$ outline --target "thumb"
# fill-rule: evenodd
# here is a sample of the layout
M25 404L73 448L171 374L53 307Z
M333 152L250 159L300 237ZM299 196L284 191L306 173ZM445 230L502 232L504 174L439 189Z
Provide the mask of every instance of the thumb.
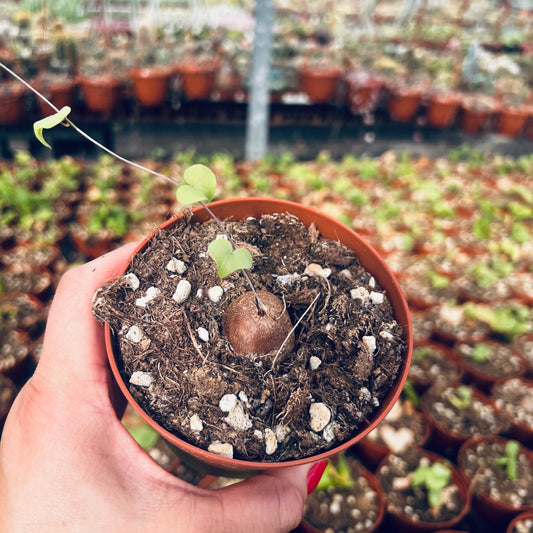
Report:
M285 533L296 527L301 522L305 500L308 493L308 487L311 491L318 481L316 473L319 471L318 479L325 468L325 463L317 463L313 465L306 465L270 470L237 484L215 491L220 500L225 530L233 533L254 531L254 533L272 533L276 532Z

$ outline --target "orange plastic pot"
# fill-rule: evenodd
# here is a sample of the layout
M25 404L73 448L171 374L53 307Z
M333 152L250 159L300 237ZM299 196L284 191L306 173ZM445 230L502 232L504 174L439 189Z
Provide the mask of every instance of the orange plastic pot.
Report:
M25 91L24 87L15 87L8 93L0 94L0 125L12 125L21 121L24 115L24 99Z
M400 122L409 122L413 120L421 104L422 96L422 91L418 88L398 88L392 90L389 95L387 103L387 108L391 119Z
M512 138L517 138L523 131L529 118L530 112L528 109L518 108L503 108L499 113L495 129L497 133Z
M219 64L216 60L199 64L192 62L183 63L178 66L177 70L181 77L182 89L186 97L191 100L200 99L208 99L210 96L215 84L216 74L219 68Z
M77 84L73 79L68 81L53 83L44 87L41 91L51 102L56 107L60 109L65 106L73 107L74 100ZM47 115L55 112L54 109L40 98L38 98L38 103L41 113Z
M487 522L499 526L503 532L507 524L518 515L524 512L529 512L533 511L533 506L521 506L517 507L510 504L493 498L488 494L480 492L475 490L475 480L469 480L470 490L472 493L472 508ZM491 435L483 437L474 437L465 442L461 447L458 453L457 460L458 467L464 476L465 461L466 451L482 442L493 443L500 443L504 444L509 441L503 437ZM533 465L533 455L530 450L521 446L520 451L525 453Z
M171 75L171 70L164 67L154 67L152 68L143 68L130 71L130 76L133 83L133 93L136 99L142 106L151 107L161 105L164 101L167 94Z
M407 377L412 351L412 330L407 304L395 277L373 248L352 230L338 221L312 208L284 200L256 198L245 198L218 201L210 205L211 210L221 219L245 220L250 217L258 218L265 214L289 213L299 218L304 225L308 226L313 223L324 238L342 242L356 253L362 266L370 272L386 292L393 308L396 320L402 326L405 335L406 355L395 382L382 402L371 417L358 429L350 439L340 445L325 452L312 456L284 462L256 462L222 457L197 447L179 438L160 426L138 405L121 377L115 356L113 336L110 326L105 326L105 339L108 357L113 374L126 399L147 423L166 439L176 452L186 463L200 471L233 477L242 477L259 471L301 464L305 464L325 459L349 448L365 436L381 422L399 396ZM205 209L200 207L193 210L193 220L200 222L211 220ZM181 215L164 223L159 229L164 231L174 227ZM146 247L154 232L141 242L134 255Z
M460 125L463 132L470 135L478 135L486 131L492 115L490 111L478 110L464 106L461 106L460 121Z
M109 113L116 106L120 98L122 86L122 82L116 78L105 76L99 77L83 77L81 81L83 95L87 106L92 112Z
M449 127L454 123L460 104L459 96L446 94L448 95L434 95L429 98L426 113L426 117L429 125L436 128L443 129Z
M300 84L301 90L306 93L309 99L313 103L324 103L334 101L338 84L342 74L342 70L338 67L315 69L304 67L299 70Z

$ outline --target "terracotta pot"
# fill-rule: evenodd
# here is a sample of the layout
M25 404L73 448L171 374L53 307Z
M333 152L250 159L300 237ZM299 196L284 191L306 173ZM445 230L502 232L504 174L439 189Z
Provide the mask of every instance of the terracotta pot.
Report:
M527 511L516 516L509 524L507 528L506 533L519 533L523 530L516 528L521 523L527 521L533 521L533 511Z
M338 84L342 74L341 68L337 67L314 69L307 67L303 67L299 69L300 85L302 91L306 93L309 99L313 103L326 103L334 100Z
M431 462L445 462L450 466L452 473L452 481L458 488L463 505L458 515L449 520L441 522L434 522L416 521L412 519L404 514L399 514L389 511L386 523L390 528L386 531L393 531L403 533L411 533L444 530L452 528L462 520L466 516L470 509L471 505L471 498L467 481L457 467L448 462L442 457L435 453L420 449L418 454L423 457L427 457ZM381 473L390 455L387 455L382 461L379 466L376 473L376 477L381 481Z
M200 100L209 98L214 87L216 78L216 74L219 67L219 61L212 61L204 63L199 63L189 62L181 64L176 68L181 77L182 85L182 90L187 98L193 100L198 99Z
M386 506L386 500L385 495L381 486L375 475L361 465L359 465L359 475L365 477L371 489L377 493L379 501L379 510L378 515L373 525L369 528L362 530L357 530L363 533L373 533L379 530L385 516ZM301 523L292 533L323 533L324 530L314 526L304 518Z
M133 82L133 93L138 102L143 106L148 107L152 107L160 105L164 102L168 91L171 72L170 68L160 67L154 67L150 68L143 68L130 71L130 76Z
M420 106L422 98L422 90L418 88L399 88L392 88L390 91L387 102L387 108L392 120L400 122L409 122L414 119Z
M26 91L23 86L15 86L7 93L0 93L0 125L12 125L22 121L24 114L24 98Z
M452 94L445 94L443 95L433 95L429 97L426 113L428 124L433 127L442 129L451 126L454 122L459 108L460 102L459 96Z
M472 486L472 480L469 480L472 497L472 506L486 522L501 527L502 532L507 524L518 515L527 511L533 511L533 506L515 507L508 503L497 500L491 497L487 494L476 491L474 486ZM505 444L508 439L492 435L494 436L478 437L471 438L462 445L458 453L457 462L459 469L464 475L466 450L475 446L482 442L493 443L500 443ZM533 467L533 455L527 448L521 447L520 451L526 454Z
M75 91L77 87L77 82L73 80L66 80L64 81L59 81L41 87L37 83L37 87L44 96L55 106L59 109L65 106L74 107ZM44 115L54 114L55 110L40 98L37 99L40 111Z
M530 115L530 110L523 108L502 108L498 116L495 129L497 133L512 138L518 137L523 131Z
M304 225L315 224L322 237L342 242L355 252L362 266L368 270L387 293L397 320L405 331L406 356L397 378L389 392L375 412L349 440L334 448L314 456L282 462L257 462L226 458L201 449L175 436L156 423L136 402L122 378L115 358L113 336L110 326L105 326L105 338L108 356L113 374L127 400L146 422L165 438L183 460L195 469L217 475L227 475L231 477L242 477L259 471L299 464L305 464L324 459L348 449L370 432L381 422L401 393L408 371L412 349L412 330L406 301L393 274L370 245L352 230L334 219L312 208L291 202L281 200L257 198L243 198L220 201L209 205L211 209L220 219L244 220L250 217L256 218L266 214L283 213L288 212L299 218ZM211 220L206 210L201 207L193 210L194 220L201 222ZM160 230L173 228L182 215L164 222ZM146 246L155 231L141 243L135 253L141 252Z
M105 113L110 113L119 101L123 84L119 79L108 76L101 76L99 77L82 77L81 82L83 94L88 109L94 112Z
M380 77L363 70L356 70L348 73L345 78L348 89L348 104L353 113L360 114L374 111L380 102L382 96L384 85L384 80Z
M490 120L493 113L487 110L468 107L463 104L460 109L460 127L463 132L470 135L479 135L486 131L489 125Z

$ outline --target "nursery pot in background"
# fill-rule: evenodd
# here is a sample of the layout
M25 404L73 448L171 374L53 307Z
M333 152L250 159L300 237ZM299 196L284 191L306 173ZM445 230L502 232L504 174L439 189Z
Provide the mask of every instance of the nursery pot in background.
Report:
M338 67L324 68L318 68L314 69L310 67L301 67L299 71L300 82L301 90L306 93L309 99L313 103L326 103L334 100L338 84L342 74L342 70Z
M214 87L217 73L219 66L219 62L215 60L202 63L195 63L194 61L182 63L176 68L181 78L182 89L186 97L191 100L200 99L205 99L209 98Z
M498 115L496 123L496 133L512 138L516 138L523 132L530 115L530 110L527 108L502 108Z
M315 224L322 238L341 242L353 251L362 265L385 291L392 306L396 321L400 324L404 331L405 356L397 375L395 382L374 412L354 433L351 438L338 446L316 455L282 462L269 462L249 461L224 457L199 448L172 434L157 423L143 410L135 400L121 376L116 357L114 337L111 329L106 323L105 330L105 339L108 356L112 371L119 386L128 401L144 420L169 442L183 460L198 470L218 475L224 475L232 477L245 477L259 471L294 465L310 463L325 459L349 448L365 436L381 422L400 395L408 373L412 349L412 329L407 304L395 277L373 248L356 233L336 220L314 209L295 203L281 200L257 198L223 200L209 205L210 209L221 219L245 220L251 217L258 218L265 214L288 213L294 215L306 226ZM204 208L200 207L193 210L194 221L203 222L211 219ZM182 215L164 222L160 230L170 229L176 225ZM134 254L144 250L154 233L141 243Z
M415 117L421 104L422 98L422 89L415 87L406 87L394 86L389 88L389 94L387 102L387 108L392 120L400 122L411 122Z
M83 77L81 80L83 95L87 106L91 111L103 113L107 113L111 112L118 102L123 84L120 80L109 76L101 76L99 77Z
M60 109L66 106L73 107L75 96L75 91L77 87L77 82L72 79L71 80L57 81L43 87L41 91L56 108ZM37 98L39 108L42 114L47 115L56 112L50 105L40 98Z
M142 106L151 107L161 105L164 101L168 91L170 77L172 72L169 68L161 67L146 68L134 69L129 73L133 83L133 92L136 99Z
M429 97L426 113L428 124L433 127L443 129L449 127L454 123L460 104L460 99L458 95L452 94L434 94Z
M0 94L0 125L12 125L21 121L24 115L25 110L24 107L24 98L26 91L24 87L15 86L11 91Z

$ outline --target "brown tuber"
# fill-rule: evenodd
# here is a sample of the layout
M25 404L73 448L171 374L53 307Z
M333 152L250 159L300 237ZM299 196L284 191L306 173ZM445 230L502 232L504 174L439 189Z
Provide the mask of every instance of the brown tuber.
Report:
M224 314L222 321L223 333L237 355L247 355L256 354L262 356L267 356L274 361L280 361L293 350L295 341L292 324L284 304L277 296L266 291L258 291L257 295L266 309L261 315L258 309L254 293L250 291L240 296L230 304Z

